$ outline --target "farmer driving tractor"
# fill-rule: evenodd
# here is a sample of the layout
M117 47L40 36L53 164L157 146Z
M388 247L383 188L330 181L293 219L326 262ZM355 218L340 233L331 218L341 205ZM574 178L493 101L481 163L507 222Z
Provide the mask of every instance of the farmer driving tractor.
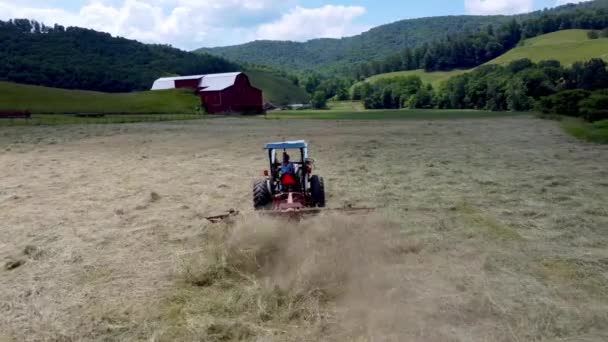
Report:
M295 169L294 164L290 162L290 155L285 152L283 152L283 160L281 166L281 173L282 175L287 174L295 174Z
M296 172L295 166L290 160L290 155L283 151L283 160L280 167L280 179L281 179L280 183L282 187L292 187L297 185Z

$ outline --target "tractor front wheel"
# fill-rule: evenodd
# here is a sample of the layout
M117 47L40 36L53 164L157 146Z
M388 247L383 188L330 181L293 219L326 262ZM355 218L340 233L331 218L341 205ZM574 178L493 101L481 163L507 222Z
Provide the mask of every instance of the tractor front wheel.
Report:
M269 187L268 188L268 183L266 179L262 180L259 180L254 183L253 190L253 198L254 206L255 210L265 209L271 202L272 198Z
M312 201L314 206L322 208L325 207L326 202L325 199L324 182L323 178L315 175L310 178L311 195Z

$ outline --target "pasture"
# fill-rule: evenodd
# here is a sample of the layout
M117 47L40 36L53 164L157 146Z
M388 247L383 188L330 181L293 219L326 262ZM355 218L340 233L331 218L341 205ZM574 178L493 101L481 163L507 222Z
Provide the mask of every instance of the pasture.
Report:
M557 122L524 116L446 120L265 120L261 118L222 118L184 122L90 125L0 127L0 261L0 341L196 341L605 341L608 337L608 174L608 146L584 143L564 133ZM308 139L317 172L325 177L329 207L371 206L379 209L367 216L323 215L297 223L258 217L251 210L251 184L267 166L262 145L269 140ZM216 225L207 222L204 217L232 208L243 211L234 221Z
M42 114L106 113L113 114L195 114L200 106L200 99L188 91L182 90L154 91L126 93L108 93L89 91L52 88L5 82L0 82L0 110L28 110L33 113Z
M105 114L98 117L96 113L89 117L65 114L34 114L29 118L25 119L21 118L17 119L0 119L0 126L29 126L52 125L94 124L118 124L144 122L167 121L193 120L203 118L203 114Z
M527 58L535 62L539 62L545 60L558 60L564 65L570 65L576 62L584 62L593 58L601 58L608 61L608 39L604 38L591 40L587 36L587 30L565 30L543 35L525 40L522 45L511 50L488 63L489 64L507 64L517 59Z

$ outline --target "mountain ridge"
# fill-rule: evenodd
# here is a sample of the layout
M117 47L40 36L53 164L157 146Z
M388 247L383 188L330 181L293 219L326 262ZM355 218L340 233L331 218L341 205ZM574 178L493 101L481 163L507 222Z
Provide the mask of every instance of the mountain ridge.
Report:
M342 59L349 63L366 61L382 57L409 46L417 46L446 37L445 32L452 31L463 32L476 30L491 24L496 25L506 22L510 17L504 16L444 16L407 19L379 26L355 36L339 38L317 38L302 42L298 42L286 40L258 40L242 44L222 47L194 49L195 53L206 53L243 63L265 65L286 70L304 70L314 68L320 63L328 64Z
M569 4L528 13L512 15L479 16L469 15L455 15L406 19L381 25L355 36L339 38L316 38L304 42L265 40L259 40L231 46L198 49L193 52L215 55L244 64L265 65L289 72L303 72L311 70L324 71L344 71L349 65L381 59L407 48L417 47L435 42L450 36L478 31L490 25L498 26L514 19L520 21L534 17L581 9L597 8L608 9L608 0L596 0L577 4Z

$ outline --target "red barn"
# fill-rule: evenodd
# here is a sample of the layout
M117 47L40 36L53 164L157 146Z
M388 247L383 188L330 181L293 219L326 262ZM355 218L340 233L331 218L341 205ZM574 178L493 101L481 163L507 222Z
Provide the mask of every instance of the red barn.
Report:
M239 72L229 73L162 78L155 81L151 90L161 90L182 88L195 90L197 94L201 99L202 106L206 109L206 112L211 114L236 112L245 113L259 113L263 112L263 95L261 90L252 86L246 74Z

